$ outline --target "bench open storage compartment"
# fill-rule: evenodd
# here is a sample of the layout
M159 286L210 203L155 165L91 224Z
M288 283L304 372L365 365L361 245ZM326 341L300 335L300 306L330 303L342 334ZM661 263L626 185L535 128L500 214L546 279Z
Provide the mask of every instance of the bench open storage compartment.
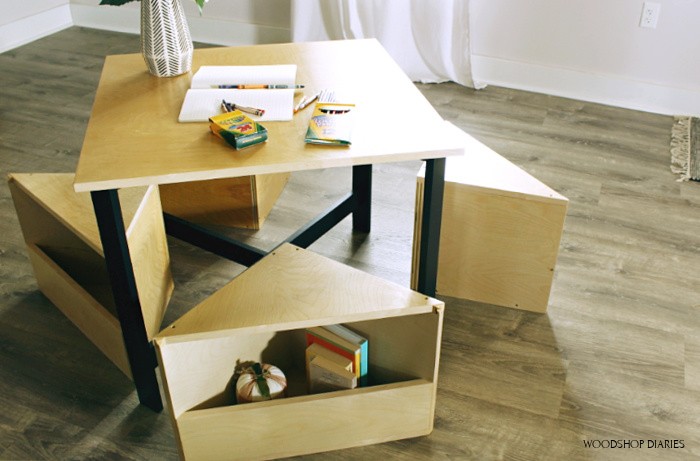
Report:
M126 375L131 378L131 372L120 324L116 311L93 207L89 193L76 193L73 188L74 175L67 173L10 174L8 182L31 262L40 290L49 299ZM125 189L119 192L127 240L132 257L134 274L141 304L147 334L150 340L160 331L161 322L174 287L169 265L170 261L157 186Z
M432 430L444 304L439 301L285 243L163 331L156 339L155 343L168 404L182 456L186 459L266 459L339 449L429 434ZM305 367L305 328L340 322L369 339L369 385L355 389L315 394L307 394ZM236 405L234 373L237 362L256 361L273 364L283 370L288 380L288 395L281 399Z

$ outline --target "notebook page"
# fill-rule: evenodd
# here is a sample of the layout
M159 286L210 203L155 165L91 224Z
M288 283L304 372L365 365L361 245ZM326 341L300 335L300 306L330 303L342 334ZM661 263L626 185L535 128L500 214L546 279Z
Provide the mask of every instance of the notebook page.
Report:
M278 84L291 85L295 84L296 73L297 65L261 65L257 66L201 66L192 78L191 89L208 89L221 85L258 84Z
M206 122L212 116L222 113L221 105L222 99L237 105L246 106L266 110L262 117L246 113L254 121L283 121L292 120L293 114L293 107L294 89L189 89L186 94L178 119L179 122Z
M187 92L178 118L178 122L206 122L211 116L221 113L221 103L222 99L234 104L266 110L263 116L248 115L256 121L283 121L292 120L294 89L218 89L218 85L262 84L279 85L295 85L297 66L293 64L285 65L223 66L201 66L192 78L191 87Z

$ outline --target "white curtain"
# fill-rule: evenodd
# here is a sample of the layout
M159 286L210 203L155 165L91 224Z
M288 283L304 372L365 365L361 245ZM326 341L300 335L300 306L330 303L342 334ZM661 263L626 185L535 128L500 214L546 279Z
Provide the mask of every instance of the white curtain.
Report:
M485 86L472 80L470 56L469 21L469 0L292 0L292 35L295 42L343 39L376 38L412 80L425 83L434 82L453 81L466 86L479 88Z

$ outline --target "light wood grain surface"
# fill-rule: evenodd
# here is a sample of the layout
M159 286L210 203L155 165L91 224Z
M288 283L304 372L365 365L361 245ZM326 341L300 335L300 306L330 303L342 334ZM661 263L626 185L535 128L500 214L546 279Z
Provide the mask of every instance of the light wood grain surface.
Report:
M463 131L461 139L465 151L463 155L451 157L446 160L445 181L496 195L560 204L568 199L562 195L475 138ZM419 172L419 178L424 178L425 172L425 166Z
M159 337L169 337L171 341L189 341L195 337L214 337L251 331L271 331L304 328L320 325L419 313L430 312L443 306L441 302L396 284L289 244L283 244L262 260L248 269L162 331Z
M221 408L185 414L182 418L182 438L186 442L184 452L186 459L199 460L248 460L280 458L309 453L314 446L326 451L336 448L348 448L358 444L373 444L385 442L395 437L409 438L430 433L431 421L427 416L433 395L433 384L422 380L412 382L382 386L372 392L367 388L332 396L328 394L319 398L295 399L284 405L274 405L247 409L242 406ZM289 427L305 428L302 436L299 431L289 430ZM367 417L372 414L382 417ZM278 443L268 443L273 439Z
M8 180L17 212L27 244L36 246L38 256L33 259L40 263L47 258L51 259L67 273L56 277L70 277L79 285L91 292L93 297L107 309L116 315L103 256L103 251L89 193L75 193L72 186L74 175L69 173L49 173L10 174ZM122 206L125 231L147 334L151 339L159 332L166 308L174 287L170 267L170 261L157 186L122 189L119 193ZM61 307L74 313L70 317L79 319L85 315L79 312L79 308L70 306L70 297L53 287L52 292L63 300ZM47 288L51 286L48 267L42 263L43 279ZM84 320L77 323L84 332L92 328ZM121 364L122 352L107 354ZM116 344L121 341L121 330L113 340ZM129 367L122 367L126 374L130 375ZM100 335L91 331L93 339ZM94 318L100 319L101 314Z
M450 84L417 85L439 114L570 200L548 312L544 315L447 298L434 429L430 436L302 457L309 460L613 460L686 461L700 458L700 405L699 362L700 300L697 276L700 271L700 189L698 182L678 183L669 168L670 117L496 87L476 91ZM38 291L8 189L0 186L0 459L89 459L174 460L179 457L168 411L157 414L139 406L132 383ZM105 55L139 52L139 37L72 27L0 56L0 171L6 172L74 172ZM348 219L309 248L315 252L409 287L415 182L421 162L405 162L374 167L373 228L369 235L355 234ZM231 230L231 234L268 249L349 190L349 168L295 172L261 230ZM167 325L240 274L243 268L169 238L176 288L163 325ZM684 439L685 449L585 449L583 440L622 439ZM38 119L50 122L50 128L33 129Z
M51 258L35 245L29 244L27 249L38 285L43 293L69 320L108 358L128 377L132 376L119 321L109 309L96 300L92 294L96 289L105 291L108 296L109 285L104 280L100 286L85 286L78 283Z
M94 215L89 213L92 208L92 202L89 193L75 193L72 189L74 175L69 173L55 174L50 173L26 174L10 174L8 181L20 189L55 219L60 225L64 226L98 254L103 255L97 224ZM135 216L139 210L146 190L145 186L123 190L120 194L120 199L123 204L122 210L125 228L129 233ZM35 226L40 228L34 232L41 232L43 226ZM30 232L32 226L26 226Z
M76 191L96 190L150 184L160 184L363 164L435 158L459 154L461 150L452 133L428 102L375 40L359 40L195 50L192 72L173 78L156 78L145 73L141 55L117 55L106 58L81 153L75 183ZM265 122L270 137L267 142L237 152L209 132L207 123L177 123L177 117L192 75L202 65L233 65L298 64L297 81L305 85L309 95L326 88L348 96L355 104L352 146L343 148L304 144L304 137L312 111L301 111L289 122Z
M257 229L261 227L289 179L290 173L278 173L276 174L249 176L203 181L160 185L159 189L163 211L192 222L208 225L239 227Z
M547 309L569 200L468 134L464 133L465 155L448 158L446 162L445 185L436 293L440 295L544 313ZM421 167L417 179L412 278L412 286L416 286L420 255L417 247L420 235L425 167Z
M284 244L247 270L166 329L155 340L161 376L180 449L185 459L264 459L333 450L429 434L433 424L444 306L441 302L289 244ZM331 394L298 394L295 389L305 389L304 328L330 323L343 323L371 342L368 377L369 386ZM250 361L275 364L285 373L289 388L284 399L270 402L233 405L234 366ZM264 444L269 440L277 440L276 444Z

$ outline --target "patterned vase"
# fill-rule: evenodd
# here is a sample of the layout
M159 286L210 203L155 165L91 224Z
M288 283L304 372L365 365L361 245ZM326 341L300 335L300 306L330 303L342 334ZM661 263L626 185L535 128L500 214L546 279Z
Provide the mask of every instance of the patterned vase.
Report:
M141 48L144 59L151 74L161 77L171 77L190 72L192 63L193 44L184 12L180 0L141 0Z

